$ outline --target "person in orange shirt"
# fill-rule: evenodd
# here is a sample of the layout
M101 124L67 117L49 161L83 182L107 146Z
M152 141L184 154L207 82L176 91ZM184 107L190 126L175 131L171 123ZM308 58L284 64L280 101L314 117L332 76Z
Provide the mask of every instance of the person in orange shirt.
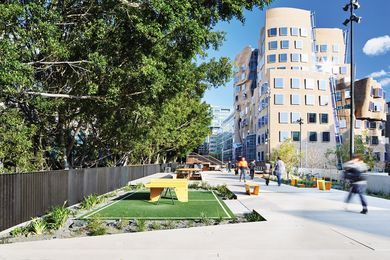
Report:
M248 168L248 164L246 160L245 161L245 157L242 157L238 164L238 168L240 169L240 179L239 179L241 183L241 179L243 179L245 183L246 182L245 175L246 175L246 171Z

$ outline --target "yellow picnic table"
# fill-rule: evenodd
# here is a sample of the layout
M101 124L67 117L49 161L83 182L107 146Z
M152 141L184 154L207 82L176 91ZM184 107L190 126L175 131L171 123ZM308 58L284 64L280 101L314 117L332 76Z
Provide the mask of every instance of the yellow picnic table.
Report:
M159 201L159 200L164 189L165 189L169 190L174 189L177 199L181 202L188 202L188 180L184 179L151 179L150 183L146 183L145 187L150 188L150 201L154 202Z
M192 174L197 173L201 171L201 169L197 168L178 168L180 169L176 169L177 176L178 180L179 178L183 178L190 179L192 175Z

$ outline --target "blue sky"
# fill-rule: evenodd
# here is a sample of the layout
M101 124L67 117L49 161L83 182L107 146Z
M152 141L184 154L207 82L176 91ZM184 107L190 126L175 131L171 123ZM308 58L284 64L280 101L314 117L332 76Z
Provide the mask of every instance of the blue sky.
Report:
M361 8L356 10L356 15L362 16L362 23L354 25L354 50L357 74L356 79L372 76L377 80L382 83L383 88L388 91L387 99L390 100L390 20L389 16L390 4L390 0L359 0ZM249 45L257 49L260 28L264 26L265 12L266 9L278 7L289 7L305 9L315 12L315 22L317 27L347 29L341 23L349 16L349 12L343 12L342 7L350 0L274 0L272 4L262 11L258 10L248 11L245 12L246 21L244 25L237 21L232 21L229 23L219 23L215 29L227 32L225 41L218 51L210 50L208 58L226 56L232 60L244 47ZM226 85L217 89L211 89L206 91L204 99L207 103L219 106L232 107L233 103L233 80Z

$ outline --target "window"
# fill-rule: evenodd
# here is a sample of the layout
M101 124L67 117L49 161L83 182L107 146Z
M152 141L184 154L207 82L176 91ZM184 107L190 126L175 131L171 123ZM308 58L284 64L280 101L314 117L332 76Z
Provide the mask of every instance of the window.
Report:
M300 141L300 132L298 131L292 131L291 133L292 141Z
M297 53L292 53L291 56L291 62L300 62L300 57L301 55Z
M306 95L306 105L314 105L315 103L315 99L314 95Z
M274 87L277 88L284 88L284 79L282 78L275 78L274 81Z
M299 89L300 87L300 79L298 78L291 78L291 88L295 89Z
M308 123L316 123L316 113L309 113L307 114L308 116Z
M299 112L291 112L291 123L297 123L297 122L301 117Z
M307 37L307 29L305 28L300 28L300 36L305 37Z
M281 43L281 48L284 49L288 49L289 47L289 41L287 40L282 40Z
M279 35L282 36L287 36L288 34L288 28L286 27L283 27L279 28Z
M319 120L321 124L327 124L328 122L328 114L326 113L320 113L319 116Z
M275 105L283 105L284 103L284 95L282 94L275 94L274 99Z
M325 44L321 44L320 47L320 52L327 52L328 50L328 46Z
M299 34L299 28L295 27L292 27L291 30L291 36L298 36Z
M291 97L291 105L299 105L300 103L300 96L296 94L292 94Z
M320 96L320 106L327 106L329 103L329 96Z
M281 67L277 67L277 69L281 70L285 70L287 68L284 66L279 66Z
M332 62L335 64L339 64L339 57L337 56L332 56Z
M374 104L374 110L372 111L376 112L380 112L382 109L382 105L380 103L376 102L372 103Z
M290 113L286 112L279 112L279 123L286 123L290 122L288 120L288 114Z
M289 138L289 132L287 131L280 131L279 134L279 141L282 142L287 139Z
M340 74L347 74L347 67L343 66L341 67L340 68Z
M350 94L350 90L345 90L344 93L344 98L347 99L351 97Z
M301 70L301 67L299 66L293 66L292 65L291 70Z
M287 62L287 54L279 54L279 62Z
M301 57L301 61L304 62L308 62L308 55L306 54L302 54Z
M339 45L335 44L335 46L334 44L332 49L334 53L338 53L339 51Z
M355 128L360 129L362 126L362 120L355 120Z
M382 153L379 152L375 152L374 155L375 161L378 161L376 162L380 161L380 154Z
M336 92L335 95L336 101L341 101L342 99L342 93L340 92Z
M272 55L268 55L267 58L268 63L272 63L276 62L276 55L274 54L270 54Z
M318 88L319 90L323 90L326 91L327 89L327 81L325 80L318 80Z
M305 88L308 89L314 89L314 80L312 79L305 79Z
M312 142L316 142L317 140L317 132L309 132L309 141Z
M272 50L277 49L277 41L270 41L269 44L269 50Z
M296 40L295 43L295 49L302 49L303 43L301 40Z
M268 35L269 37L273 37L277 35L277 28L271 28L269 29L268 30Z
M371 144L374 145L378 145L379 143L379 141L378 136L372 136L371 139Z
M330 140L330 132L322 132L322 142L329 142Z
M339 122L339 127L342 128L346 128L346 120L345 119L341 119Z
M367 121L368 123L368 128L372 129L376 129L376 122L374 121Z

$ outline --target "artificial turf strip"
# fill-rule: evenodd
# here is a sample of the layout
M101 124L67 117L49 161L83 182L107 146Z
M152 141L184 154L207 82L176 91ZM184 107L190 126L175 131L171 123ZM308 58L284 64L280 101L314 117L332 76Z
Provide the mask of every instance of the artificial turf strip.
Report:
M223 201L211 192L197 191L189 191L189 201L185 203L175 200L173 205L169 194L165 197L161 198L158 205L154 202L149 202L149 191L138 191L140 192L130 193L118 198L114 202L109 205L96 210L85 215L81 218L88 218L93 217L105 219L188 219L199 219L203 216L216 219L222 218L226 219L231 218L234 216L233 214ZM175 199L175 197L173 190L172 194Z

